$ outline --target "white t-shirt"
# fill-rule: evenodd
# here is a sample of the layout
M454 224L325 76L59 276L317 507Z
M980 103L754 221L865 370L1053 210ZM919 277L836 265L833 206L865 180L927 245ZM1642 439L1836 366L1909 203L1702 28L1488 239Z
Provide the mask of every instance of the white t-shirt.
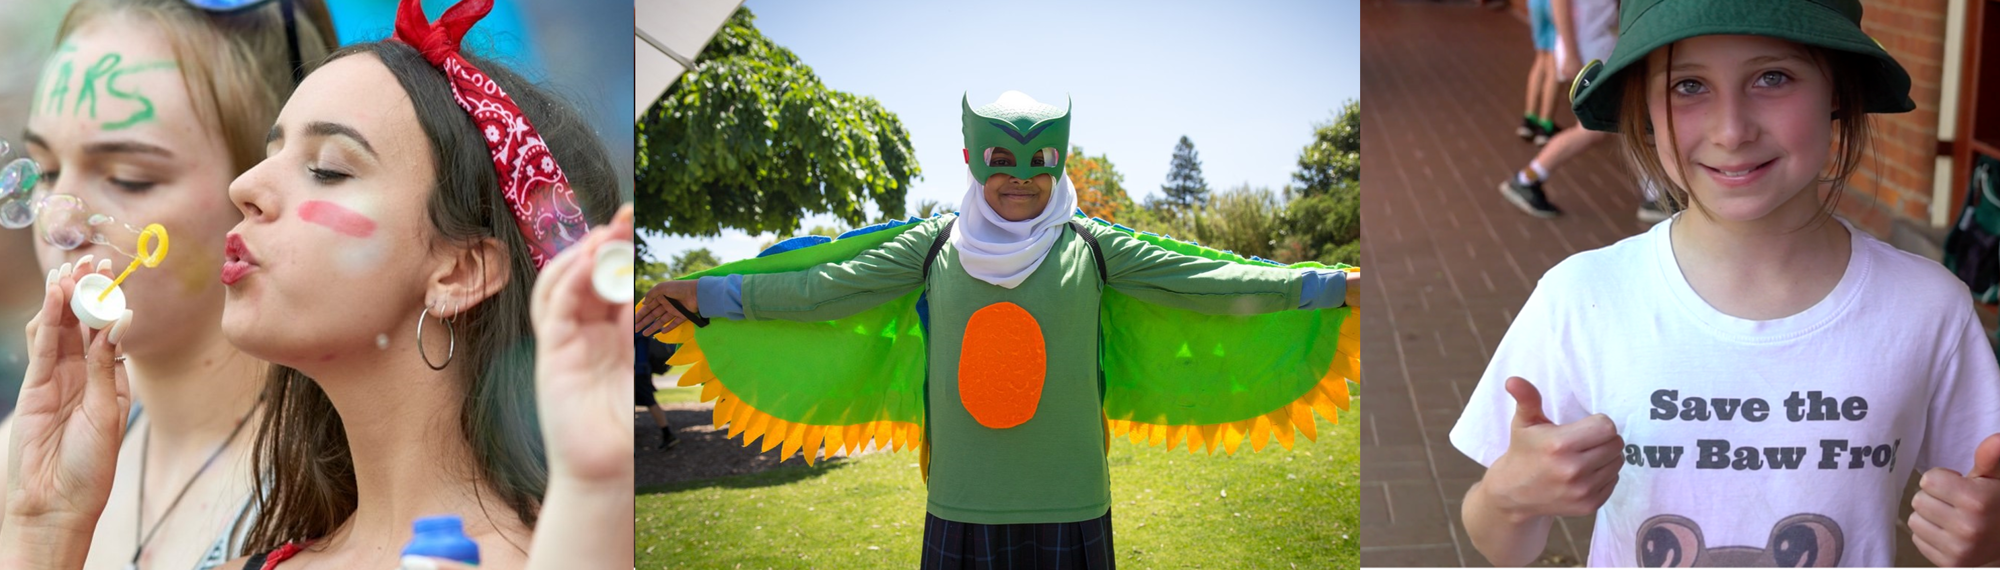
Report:
M1572 24L1577 33L1577 48L1580 61L1579 68L1593 60L1608 60L1616 45L1618 18L1618 0L1571 0L1571 10ZM1560 67L1565 64L1566 57L1559 45L1555 51L1556 65Z
M1507 449L1515 403L1503 387L1507 376L1519 376L1538 386L1550 420L1562 425L1598 412L1608 415L1624 439L1626 458L1616 490L1596 515L1589 560L1592 566L1656 566L1688 561L1705 566L1804 565L1891 566L1901 492L1913 469L1970 469L1976 444L2000 430L2000 369L1977 321L1967 287L1935 262L1902 252L1850 227L1852 254L1844 275L1829 296L1798 315L1758 322L1727 316L1704 302L1684 279L1673 259L1669 221L1608 247L1571 256L1545 274L1507 332L1449 438L1459 450L1488 467Z

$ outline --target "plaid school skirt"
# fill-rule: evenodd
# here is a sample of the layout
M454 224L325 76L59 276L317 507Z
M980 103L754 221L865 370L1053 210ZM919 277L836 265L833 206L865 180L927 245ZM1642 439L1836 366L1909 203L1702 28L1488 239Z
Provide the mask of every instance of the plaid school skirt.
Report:
M990 569L1031 570L1073 569L1080 570L1114 570L1111 515L1108 510L1103 517L1079 522L986 525L948 521L927 513L921 567L925 570L986 570Z

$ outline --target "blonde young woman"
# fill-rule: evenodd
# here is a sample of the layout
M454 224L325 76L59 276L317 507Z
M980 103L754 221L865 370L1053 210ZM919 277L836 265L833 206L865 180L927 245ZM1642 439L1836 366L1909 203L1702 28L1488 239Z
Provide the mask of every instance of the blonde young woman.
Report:
M229 181L261 161L264 132L296 84L300 61L318 61L333 48L334 36L325 6L317 0L272 0L217 11L183 0L83 0L71 8L58 30L58 46L38 80L22 146L46 171L34 195L40 206L34 237L43 272L69 267L129 264L138 235L127 228L156 223L170 229L169 255L160 266L134 273L123 287L138 318L129 321L121 344L136 410L116 459L118 471L104 515L96 526L87 568L207 569L239 554L254 511L249 458L265 363L237 351L221 334L224 287L215 280L225 233L243 217L228 198ZM0 442L8 439L14 419L0 426ZM113 221L87 225L89 214L108 216ZM12 469L0 469L0 484Z

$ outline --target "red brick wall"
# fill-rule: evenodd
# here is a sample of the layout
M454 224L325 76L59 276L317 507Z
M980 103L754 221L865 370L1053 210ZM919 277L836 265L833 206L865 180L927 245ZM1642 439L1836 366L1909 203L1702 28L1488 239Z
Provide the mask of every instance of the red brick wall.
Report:
M1930 212L1938 134L1937 129L1944 50L1946 0L1864 0L1863 29L1885 47L1902 64L1912 77L1911 96L1918 108L1910 113L1875 116L1874 156L1864 160L1840 206L1840 214L1878 236L1888 236L1894 220L1901 220L1923 228L1930 228Z

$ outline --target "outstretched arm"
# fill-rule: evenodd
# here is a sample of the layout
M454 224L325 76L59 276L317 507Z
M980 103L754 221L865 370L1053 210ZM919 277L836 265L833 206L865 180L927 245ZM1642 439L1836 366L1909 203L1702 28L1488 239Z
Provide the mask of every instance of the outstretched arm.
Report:
M690 318L671 306L670 299L702 317L757 320L774 319L814 322L837 319L867 310L915 290L923 285L922 264L946 219L941 218L919 223L885 242L844 261L819 264L794 271L740 275L705 276L697 280L664 281L649 291L633 331L648 335L674 328Z
M1335 308L1358 300L1358 273L1330 269L1295 269L1246 264L1175 252L1121 232L1105 231L1096 234L1104 252L1109 288L1148 302L1208 314L1254 314L1296 309Z

